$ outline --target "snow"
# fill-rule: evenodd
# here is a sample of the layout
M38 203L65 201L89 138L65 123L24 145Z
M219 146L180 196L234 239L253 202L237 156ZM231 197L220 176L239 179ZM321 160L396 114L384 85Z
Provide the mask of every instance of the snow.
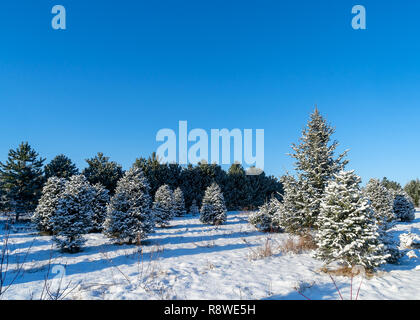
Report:
M263 234L247 222L249 213L229 211L227 223L220 226L211 226L200 223L197 216L176 217L167 228L159 228L142 245L142 254L136 245L117 245L101 234L90 234L86 236L87 241L82 252L75 254L62 253L54 247L50 236L40 236L26 224L17 224L12 227L9 244L11 252L6 284L15 276L18 263L24 262L22 272L0 298L4 299L44 299L49 298L43 291L46 282L54 292L59 286L61 275L60 270L66 270L61 285L61 298L70 299L305 299L297 290L310 299L340 299L339 295L331 278L319 270L324 264L312 257L313 251L301 254L283 253L277 248L290 236L286 234ZM363 279L358 299L420 299L420 248L411 248L399 265L384 265L373 278ZM361 280L361 276L354 277L352 290L349 277L333 276L344 299L350 299L351 289L354 299ZM420 212L416 211L416 220L410 223L398 223L392 230L396 238L407 232L420 235ZM267 241L267 237L275 254L264 258L255 258L255 254ZM5 234L4 223L0 223L1 241ZM47 274L49 280L45 282Z

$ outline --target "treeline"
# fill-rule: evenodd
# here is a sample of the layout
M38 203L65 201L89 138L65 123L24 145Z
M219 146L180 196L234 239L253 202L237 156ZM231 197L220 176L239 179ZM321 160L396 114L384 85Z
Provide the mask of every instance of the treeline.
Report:
M152 199L159 187L166 184L173 190L180 188L184 195L186 208L189 209L194 201L196 206L201 206L205 190L214 182L220 186L226 202L227 210L254 209L260 206L273 195L280 196L283 191L281 182L273 176L266 176L264 172L259 175L247 175L241 164L233 163L227 172L216 164L200 163L183 167L176 163L166 164L161 163L154 152L149 158L137 158L132 167L142 169L150 187L150 195ZM100 184L106 188L112 197L118 182L124 175L124 171L121 165L111 160L100 152L94 157L86 160L87 166L81 173L76 165L66 155L58 155L47 164L44 164L46 159L41 157L27 142L23 142L15 149L9 150L7 162L0 162L0 211L16 212L16 221L23 214L33 212L37 205L44 185L48 178L53 177L68 179L73 176L82 173L91 185Z

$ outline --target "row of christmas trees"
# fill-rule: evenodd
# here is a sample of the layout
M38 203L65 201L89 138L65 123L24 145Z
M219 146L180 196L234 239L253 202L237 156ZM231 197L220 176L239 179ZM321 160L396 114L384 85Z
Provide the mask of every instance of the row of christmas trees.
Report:
M166 227L171 219L176 216L183 216L186 212L183 193L179 187L174 191L166 184L159 187L155 194L153 203L150 193L150 185L142 170L138 168L132 168L126 172L117 183L114 194L110 196L109 191L99 183L92 185L84 175L74 175L67 179L55 177L50 177L44 186L40 200L32 219L40 233L53 235L53 239L62 250L74 253L79 251L85 241L84 235L93 232L102 232L109 237L125 243L138 243L154 231L156 226ZM202 203L200 219L203 223L214 224L220 224L226 221L226 209L222 192L217 184L213 183L206 190ZM189 211L193 214L198 213L198 209L194 201Z
M208 164L203 162L196 165L181 166L175 163L169 164L160 163L155 154L148 158L138 158L132 166L142 170L150 185L150 194L153 198L159 187L166 184L173 190L180 188L184 194L185 202L188 208L195 202L200 205L206 189L214 182L218 184L225 196L227 209L232 210L247 208L255 208L261 205L274 193L282 193L282 186L278 179L272 176L267 176L263 173L259 175L248 175L240 164L234 163L226 173L218 164ZM32 213L36 207L43 187L48 178L53 177L68 179L72 176L79 174L79 170L67 156L60 155L44 166L44 159L27 143L23 143L16 149L10 149L6 163L0 162L0 211L11 211L16 213L16 220L22 213ZM118 181L124 176L124 171L120 165L99 152L95 157L86 160L88 166L81 172L92 185L99 183L109 191L110 195L114 194Z
M414 219L415 208L410 198L400 186L385 179L382 183L378 180L372 179L365 188L361 188L361 179L351 171L344 170L348 162L345 158L347 151L335 157L334 152L337 147L337 141L330 142L334 131L316 109L302 135L300 145L293 145L295 164L296 176L287 175L282 178L284 193L282 201L273 198L250 216L250 222L262 231L283 231L299 234L314 234L317 249L315 256L327 262L337 261L349 266L361 265L368 269L372 269L386 262L396 262L401 255L397 247L387 232L396 220L409 221Z

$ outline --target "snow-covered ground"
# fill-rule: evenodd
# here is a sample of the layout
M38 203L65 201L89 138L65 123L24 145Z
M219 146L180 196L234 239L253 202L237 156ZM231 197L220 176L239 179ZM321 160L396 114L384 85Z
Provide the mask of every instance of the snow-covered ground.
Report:
M77 254L63 254L52 245L51 237L39 235L24 224L14 225L10 237L11 254L7 274L3 271L7 284L17 275L13 283L0 298L5 299L48 299L47 290L54 294L60 286L60 298L73 299L304 299L294 288L299 287L302 293L310 299L340 299L339 295L330 277L319 270L323 265L320 261L313 259L310 252L302 254L282 253L278 248L288 236L287 234L262 234L247 223L248 213L229 212L227 224L218 227L202 225L196 217L176 218L167 229L158 229L140 248L133 245L116 245L99 233L86 236L88 240L83 251ZM385 265L372 279L363 279L358 299L420 299L420 258L405 256L399 265ZM395 236L408 232L420 235L420 212L416 212L416 221L409 223L400 223L394 227ZM350 299L350 278L335 276L335 280L344 299ZM274 254L265 258L255 258L256 253L266 242L268 237ZM361 279L358 275L353 281L353 299L356 294ZM16 272L17 263L23 265L21 274ZM2 223L0 232L3 241L5 231ZM420 249L413 249L414 253L420 257Z

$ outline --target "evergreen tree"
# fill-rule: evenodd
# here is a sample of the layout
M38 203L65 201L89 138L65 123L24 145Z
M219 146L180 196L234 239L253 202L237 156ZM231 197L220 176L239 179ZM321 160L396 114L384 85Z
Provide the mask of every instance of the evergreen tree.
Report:
M195 215L199 214L199 209L197 205L195 198L192 202L192 203L190 207L189 212L191 215Z
M204 190L202 190L201 171L199 167L189 164L181 173L180 182L180 186L184 194L185 203L187 207L191 207L193 201L196 201L197 206L201 201L202 197L204 193Z
M228 210L239 210L249 205L248 196L247 192L254 192L252 189L247 190L247 185L248 181L246 173L241 164L237 163L233 163L229 169L227 174L226 181L225 199Z
M317 216L315 214L311 209L311 199L310 194L306 191L310 189L306 185L306 180L296 180L292 175L284 175L281 180L285 191L282 200L282 206L279 207L279 213L280 225L286 232L299 234L307 231L305 230L315 225Z
M173 194L174 198L174 212L175 216L179 216L177 217L184 216L186 213L185 204L184 200L184 196L182 191L180 187L176 188Z
M388 256L385 252L384 246L380 241L380 236L373 211L370 205L369 200L364 197L360 188L360 178L351 171L342 171L335 175L335 179L329 182L321 202L319 220L319 230L317 236L318 248L316 252L316 257L328 262L337 261L343 263L350 267L357 265L361 265L368 269L373 269L378 266L385 263Z
M295 204L295 206L289 214L296 213L302 218L302 225L310 227L316 226L316 218L319 214L320 210L320 203L324 193L325 187L335 174L344 168L348 161L344 160L346 152L334 159L334 152L338 145L337 141L330 142L334 129L328 125L316 108L307 126L303 131L300 140L302 142L298 145L293 144L291 148L295 151L291 156L296 159L295 166L298 176L298 182L295 186L305 189L297 189L296 192L301 193L297 198L304 198L307 200ZM285 188L285 193L291 192ZM291 207L294 204L290 203Z
M162 185L166 184L173 189L179 187L182 168L179 164L175 163L168 164L162 163L158 157L155 152L147 159L143 158L138 158L133 165L134 167L139 168L143 171L150 184L151 192L150 190L150 194L153 198L156 192Z
M207 224L219 225L224 223L227 219L225 202L224 197L221 190L219 186L214 181L206 190L202 202L202 206L200 212L200 221Z
M45 175L46 179L50 178L51 177L55 177L67 179L74 175L80 174L79 173L79 171L74 163L69 158L64 155L60 155L56 156L49 164L45 165L44 172L45 170Z
M44 182L44 178L42 170L44 159L38 157L38 153L32 149L28 142L20 144L16 150L11 149L8 154L8 160L4 163L0 162L0 178L8 207L15 211L16 215L16 221L18 221L21 214L33 211L36 207L37 203L42 191L42 187Z
M155 195L155 199L153 205L153 210L156 224L157 224L163 227L167 226L169 221L175 216L175 206L174 195L172 191L169 186L165 184L158 188Z
M88 167L83 170L83 174L88 180L92 185L100 183L106 188L110 191L110 195L114 193L117 183L123 176L122 166L113 161L109 161L109 157L106 157L99 151L96 157L90 159L86 159L87 164L88 162Z
M376 217L379 224L384 226L387 230L387 225L391 222L395 220L395 216L393 212L393 196L391 192L386 188L384 186L379 180L375 179L371 179L366 186L364 191L364 195L370 200Z
M64 192L66 180L62 178L54 177L50 177L45 184L42 191L42 195L39 201L38 205L32 218L32 220L38 230L45 233L52 234L53 230L52 219L56 213L59 200Z
M273 197L271 199L260 207L259 210L250 215L249 222L253 225L259 230L263 232L278 232L282 231L280 224L280 215L282 204L279 200Z
M56 214L52 216L51 221L54 235L53 239L62 250L72 253L79 252L85 241L83 235L89 232L92 227L91 222L93 211L92 205L95 195L94 189L83 175L74 175L66 182L64 190L58 202Z
M420 180L418 179L417 179L409 182L404 188L405 192L410 196L415 206L418 207L420 206Z
M402 189L401 185L397 182L390 180L385 177L384 177L381 182L389 191L398 191L402 190Z
M92 225L91 232L102 232L104 222L106 218L107 212L107 206L110 199L109 192L102 184L98 183L93 186L94 192L94 197L92 205L93 212L92 221Z
M123 177L118 183L114 194L111 199L107 209L107 216L104 225L104 233L110 237L118 239L121 242L127 242L129 243L138 242L147 237L154 229L154 218L153 213L150 208L151 206L151 198L149 194L150 187L146 178L141 170L133 167L125 173Z
M378 225L378 232L380 235L380 241L385 245L385 251L389 256L386 262L392 263L396 263L402 256L398 247L398 245L388 231L392 227L396 217L393 211L393 203L394 201L393 192L389 191L378 179L371 179L365 187L364 192L365 197L369 199L374 212L376 221Z
M395 191L394 193L394 197L393 210L396 217L398 219L403 222L409 222L415 219L415 210L414 205L410 199L406 192L401 190L402 191Z

